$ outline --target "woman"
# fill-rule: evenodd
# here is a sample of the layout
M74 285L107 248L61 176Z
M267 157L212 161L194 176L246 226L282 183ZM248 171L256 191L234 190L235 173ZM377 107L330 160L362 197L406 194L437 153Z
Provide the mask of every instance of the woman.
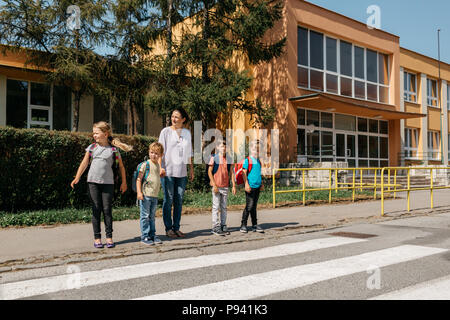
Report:
M188 116L186 112L183 108L177 108L172 112L171 119L172 125L163 129L160 134L159 141L163 146L165 151L164 155L161 160L161 176L165 176L161 180L161 184L164 192L163 209L163 220L165 225L166 235L171 238L184 237L185 235L179 230L181 217L183 197L187 182L187 163L190 167L190 180L193 181L194 177L194 173L192 159L193 154L190 131L182 127L188 122ZM172 217L172 205L173 207L173 220Z

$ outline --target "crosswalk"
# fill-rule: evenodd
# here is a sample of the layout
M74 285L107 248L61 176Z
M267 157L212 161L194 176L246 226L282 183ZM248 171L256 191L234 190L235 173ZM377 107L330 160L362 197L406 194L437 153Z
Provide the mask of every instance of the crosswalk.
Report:
M426 246L410 245L401 245L393 247L375 250L314 263L309 263L253 274L235 277L220 281L172 290L156 294L152 294L137 298L129 297L138 300L239 300L254 299L295 289L342 277L354 275L361 272L365 272L374 266L382 268L445 253L447 249ZM170 273L181 272L189 274L190 270L250 262L256 262L265 259L278 259L298 255L305 255L319 250L365 244L371 240L343 237L328 236L321 238L284 244L252 250L206 255L139 264L100 270L55 276L0 284L0 299L7 300L26 298L62 292L73 289L92 288L121 281L158 276ZM450 278L442 278L381 295L373 299L425 299L438 296L442 299L450 299ZM257 284L249 287L249 283Z

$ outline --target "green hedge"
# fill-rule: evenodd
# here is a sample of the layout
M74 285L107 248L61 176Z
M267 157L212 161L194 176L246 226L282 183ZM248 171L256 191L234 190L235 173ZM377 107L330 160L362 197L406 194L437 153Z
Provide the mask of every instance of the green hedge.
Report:
M92 134L88 133L77 133L65 131L51 131L43 129L19 129L8 127L0 129L0 170L2 177L0 185L0 211L13 212L69 208L84 208L90 206L86 181L88 168L73 191L70 186L85 152L86 147L93 142ZM136 195L131 189L131 178L136 167L148 154L148 146L158 138L139 135L132 136L120 135L113 135L124 142L133 146L133 151L128 152L120 151L126 171L128 190L122 195L119 191L120 185L116 185L114 207L133 206L136 202ZM198 192L205 191L211 191L209 185L205 183L205 164L194 165L195 178L193 182L188 180L187 189Z
M87 195L87 169L73 191L70 186L85 152L85 148L93 142L92 134L88 133L76 133L64 131L51 131L43 129L18 129L7 127L0 129L0 169L2 177L0 185L0 211L14 212L32 210L42 210L72 207L77 208L89 206L89 199ZM134 204L136 200L135 195L131 189L131 177L138 163L142 161L148 153L148 146L157 138L138 135L134 136L120 135L114 135L122 141L133 146L134 150L127 153L122 151L121 153L127 174L128 191L122 195L118 191L120 186L116 186L116 195L114 205L127 206Z

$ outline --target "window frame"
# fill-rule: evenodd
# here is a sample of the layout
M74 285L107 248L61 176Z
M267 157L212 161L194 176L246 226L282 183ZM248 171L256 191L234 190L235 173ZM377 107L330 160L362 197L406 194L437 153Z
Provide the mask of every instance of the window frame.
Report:
M404 89L404 101L415 103L417 103L417 74L406 71L404 71L404 75L403 79L404 83L403 87ZM411 77L414 77L414 91L411 90L410 86L411 82L410 81ZM413 95L414 97L414 101L410 99ZM406 86L409 88L405 89L405 87Z
M427 135L428 143L428 158L431 160L440 160L440 132L436 131L433 131L429 130ZM430 149L430 142L431 141L432 146ZM435 147L434 142L436 142L436 146Z
M391 62L390 55L344 40L334 37L323 32L317 31L297 24L297 34L300 28L307 30L308 65L299 63L299 51L297 54L297 78L300 68L305 69L308 75L308 86L299 85L299 79L297 79L297 87L300 88L318 92L323 92L340 96L347 97L364 101L371 101L386 104L390 104L390 94L391 90L390 83L390 70ZM323 51L323 69L318 69L311 66L311 32L322 34L323 38L323 43L322 47ZM351 59L352 76L348 76L341 73L341 42L349 43L351 46ZM376 82L367 80L367 49L376 52ZM364 80L355 76L355 46L364 50ZM331 39L336 41L336 72L328 70L327 43L327 39ZM382 84L379 79L380 55L387 55L387 71L389 72L386 76L388 80L388 84ZM322 90L311 87L311 71L322 72ZM345 95L341 94L341 79L346 79L351 80L351 95ZM328 90L327 81L327 75L337 76L337 93ZM355 81L363 82L365 90L365 98L360 98L355 95ZM368 98L368 85L376 86L376 100ZM387 90L386 101L381 101L381 90ZM297 51L300 49L297 44Z
M404 148L405 154L405 159L412 160L417 160L419 159L418 155L419 133L419 129L417 128L410 128L406 127L405 130L405 144ZM415 145L415 147L413 143L412 137L414 137Z
M427 77L427 105L428 107L439 108L438 99L438 81L435 79L434 79ZM429 85L433 83L435 84L435 90L436 96L430 96L430 92L431 94L433 91L431 86ZM433 102L437 103L435 104L437 105L433 105Z

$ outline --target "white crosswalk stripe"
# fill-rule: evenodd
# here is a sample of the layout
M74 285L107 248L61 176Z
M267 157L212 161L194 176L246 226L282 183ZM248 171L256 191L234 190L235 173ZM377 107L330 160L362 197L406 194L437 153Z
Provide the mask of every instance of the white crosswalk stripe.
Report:
M408 245L404 245L397 247L370 252L358 255L312 264L299 266L252 275L238 278L180 290L158 294L137 299L140 300L162 300L166 299L177 300L239 300L256 298L276 293L309 285L322 281L366 271L375 265L380 268L429 256L447 251L446 249Z
M273 258L303 253L316 250L363 242L368 240L339 237L327 237L322 238L252 250L200 256L134 265L103 270L84 272L77 274L77 288L85 287L138 278L151 276L165 273L181 271L200 268L269 258ZM73 287L74 274L67 274L58 276L28 280L24 281L2 284L0 286L0 299L9 300L47 294L72 289Z
M375 297L369 300L450 300L450 277L444 277L442 278L436 279L405 288Z

